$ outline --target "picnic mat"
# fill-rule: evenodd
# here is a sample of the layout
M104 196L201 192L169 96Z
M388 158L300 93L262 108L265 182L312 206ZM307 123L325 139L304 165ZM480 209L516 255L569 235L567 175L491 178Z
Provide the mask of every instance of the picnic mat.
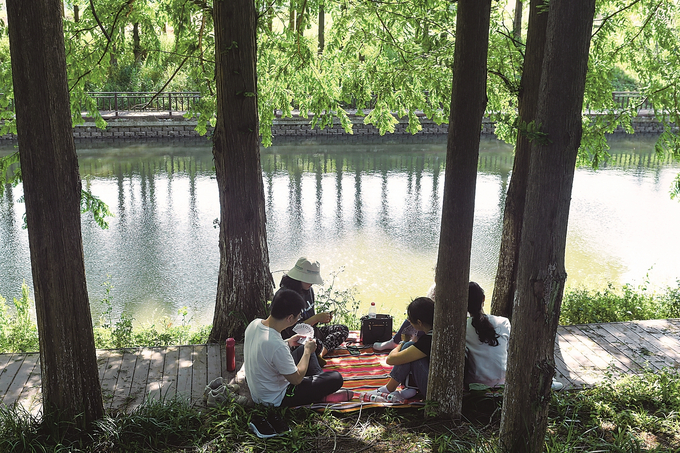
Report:
M326 357L326 364L323 371L337 371L341 373L344 379L343 389L348 389L354 391L354 397L351 401L336 403L316 403L304 406L316 410L331 410L341 412L351 412L366 408L387 407L405 408L425 405L420 399L409 399L402 403L376 402L366 402L361 399L363 393L374 390L387 383L392 366L386 364L388 352L376 352L369 346L365 347L356 340L358 332L352 332L346 343L342 345Z

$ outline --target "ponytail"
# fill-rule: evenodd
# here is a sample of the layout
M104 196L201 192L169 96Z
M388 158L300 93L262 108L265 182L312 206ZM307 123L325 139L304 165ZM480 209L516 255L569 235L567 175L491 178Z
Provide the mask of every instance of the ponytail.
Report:
M472 325L478 335L479 339L482 343L486 343L492 346L496 346L499 344L498 339L500 336L495 330L488 318L483 312L482 307L485 297L483 289L476 282L470 282L469 285L468 310L472 318Z

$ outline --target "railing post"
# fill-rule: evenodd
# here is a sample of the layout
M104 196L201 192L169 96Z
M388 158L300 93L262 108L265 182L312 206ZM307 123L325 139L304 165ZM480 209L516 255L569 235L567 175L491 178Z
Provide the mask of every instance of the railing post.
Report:
M118 93L116 92L114 92L114 104L115 116L117 119L118 115L118 96L117 98Z
M168 92L168 97L169 103L168 107L169 111L169 115L171 118L172 114L172 97L171 92Z

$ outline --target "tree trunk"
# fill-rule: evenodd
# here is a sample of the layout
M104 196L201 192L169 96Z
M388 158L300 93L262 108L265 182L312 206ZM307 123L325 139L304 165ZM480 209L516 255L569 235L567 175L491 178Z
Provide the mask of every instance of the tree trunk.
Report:
M554 372L554 344L566 276L564 260L569 209L576 158L582 134L582 107L595 0L551 0L549 9L545 49L536 115L536 121L541 123L541 131L546 134L545 140L533 140L520 252L512 332L509 344L508 368L501 421L500 439L502 451L523 452L542 452L544 444L552 379Z
M318 25L318 54L322 56L325 45L325 11L323 3L319 4Z
M80 21L79 12L79 5L76 3L75 2L73 6L74 16L74 22L78 23Z
M295 29L295 16L296 12L295 7L295 0L290 0L289 7L289 17L288 30L292 33Z
M520 126L516 144L512 175L505 202L502 237L491 308L491 314L512 318L512 311L517 271L517 267L524 210L531 149L531 142ZM547 23L547 12L540 13L539 6L543 4L543 0L531 0L530 7L529 27L522 78L518 100L520 123L528 124L534 120L539 92Z
M523 4L522 0L516 0L514 15L513 28L513 35L516 40L520 40L522 35L521 33L522 19L523 8Z
M220 263L215 311L210 340L217 341L230 337L241 338L248 323L256 317L266 315L266 301L272 299L273 281L269 268L263 186L259 149L256 70L256 12L253 0L233 0L228 2L220 1L214 3L214 17L216 48L217 123L213 139L213 150L220 201Z
M142 51L140 42L139 27L139 23L135 22L133 25L133 53L136 65L140 63L142 59Z
M77 157L73 140L66 70L64 35L61 14L62 3L58 0L7 0L7 10L20 156L39 337L44 412L46 421L68 420L83 428L104 415L85 274L81 232L80 200L81 188Z
M427 398L439 402L438 411L456 417L460 415L462 402L466 316L475 193L481 126L486 104L486 76L491 0L460 0L458 4L451 107L447 148L446 172L438 259L435 279L437 283L433 343Z

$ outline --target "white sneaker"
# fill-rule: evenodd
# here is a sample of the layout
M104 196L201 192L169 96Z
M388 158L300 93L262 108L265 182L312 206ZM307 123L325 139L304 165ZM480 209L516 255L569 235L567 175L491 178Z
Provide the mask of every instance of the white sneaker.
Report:
M375 351L393 350L395 347L399 345L392 340L394 339L390 339L390 340L383 342L375 342L373 345L373 350Z
M209 395L212 391L216 390L221 386L225 383L224 382L222 377L218 377L213 380L205 387L203 397L204 402L207 402Z
M557 381L553 378L551 386L551 390L555 391L559 391L563 389L564 388L564 384L558 381Z

